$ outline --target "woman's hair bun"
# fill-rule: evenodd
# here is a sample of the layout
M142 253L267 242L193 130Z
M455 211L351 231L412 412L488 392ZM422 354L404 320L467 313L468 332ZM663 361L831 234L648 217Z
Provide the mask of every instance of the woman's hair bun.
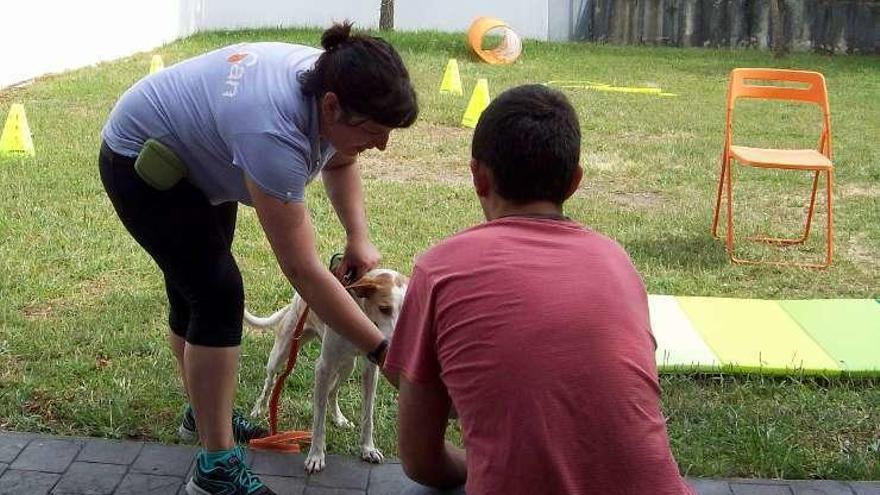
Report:
M321 35L321 45L325 50L330 51L347 42L351 39L351 31L353 23L349 21L345 21L341 23L335 23Z

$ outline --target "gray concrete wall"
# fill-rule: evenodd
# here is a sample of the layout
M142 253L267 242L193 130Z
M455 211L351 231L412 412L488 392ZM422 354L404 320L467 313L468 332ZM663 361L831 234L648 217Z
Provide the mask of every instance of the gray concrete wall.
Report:
M768 48L772 43L771 31L770 0L570 0L582 6L574 22L573 39L625 44L665 44L678 46L745 47ZM791 50L815 50L837 53L869 53L880 54L880 0L779 0L782 11L784 42Z

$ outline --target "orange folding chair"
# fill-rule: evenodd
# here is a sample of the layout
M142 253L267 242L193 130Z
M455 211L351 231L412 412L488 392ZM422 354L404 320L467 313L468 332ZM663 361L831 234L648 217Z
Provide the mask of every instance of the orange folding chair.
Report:
M824 76L818 72L791 70L738 68L731 72L728 89L725 140L712 227L712 236L717 238L722 195L726 195L727 211L726 250L732 262L740 264L761 264L790 265L811 268L826 268L831 264L833 249L833 226L832 203L833 170L831 144L830 113ZM803 244L809 237L820 174L826 175L827 209L826 251L824 261L815 262L746 260L735 257L734 247L733 184L732 166L734 160L745 166L813 172L813 182L808 211L802 236L790 239L786 238L754 237L749 240L781 245ZM816 104L821 108L823 116L823 127L817 149L779 149L757 148L733 145L732 126L734 107L738 98L749 98L779 100L790 100ZM798 87L775 85L760 85L765 81L796 83Z

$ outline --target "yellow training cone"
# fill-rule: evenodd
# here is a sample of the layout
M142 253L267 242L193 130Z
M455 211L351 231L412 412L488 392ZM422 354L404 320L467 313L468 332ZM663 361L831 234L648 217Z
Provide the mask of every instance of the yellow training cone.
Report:
M149 73L152 74L161 71L164 67L164 63L160 55L157 54L152 56Z
M482 78L478 80L470 99L466 110L462 119L462 125L471 128L475 128L478 120L481 114L490 103L490 99L487 79Z
M12 104L0 138L0 154L5 155L17 155L34 156L35 152L29 127L24 108L22 104Z
M462 85L460 78L457 60L453 58L448 61L443 77L440 88L440 93L451 93L460 96L463 94Z

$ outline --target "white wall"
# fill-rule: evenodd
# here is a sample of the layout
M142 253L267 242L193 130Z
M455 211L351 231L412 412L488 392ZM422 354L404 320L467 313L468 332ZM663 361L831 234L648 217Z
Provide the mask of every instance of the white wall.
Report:
M361 28L378 27L380 0L202 0L207 3L199 29L204 30L230 29L249 27L268 27L329 26L333 21L352 20ZM399 0L398 3L414 0Z
M401 30L433 29L442 31L461 32L467 31L473 19L479 16L495 17L506 22L522 37L544 40L548 40L548 0L395 0L395 28ZM373 3L379 4L378 0Z
M249 27L327 26L334 20L350 19L361 27L377 27L380 0L0 0L4 4L0 21L0 47L4 48L0 65L0 88L42 75L85 66L149 50L195 31ZM548 2L554 2L553 12L562 10L557 4L568 0L395 0L395 25L398 30L434 29L444 31L465 32L475 17L485 15L504 20L523 37L548 40Z
M333 21L351 19L361 28L378 27L380 0L286 0L206 0L207 4L200 29L224 29L244 27L285 26L327 26ZM521 35L529 38L548 39L548 0L395 0L395 28L399 30L434 30L456 32L465 32L476 16L492 16L503 20L509 24ZM567 0L551 0L558 3Z
M0 46L3 50L0 66L0 88L41 75L84 66L129 55L136 52L149 50L164 43L192 33L197 27L203 3L210 0L9 0L2 0L3 5L0 26Z

